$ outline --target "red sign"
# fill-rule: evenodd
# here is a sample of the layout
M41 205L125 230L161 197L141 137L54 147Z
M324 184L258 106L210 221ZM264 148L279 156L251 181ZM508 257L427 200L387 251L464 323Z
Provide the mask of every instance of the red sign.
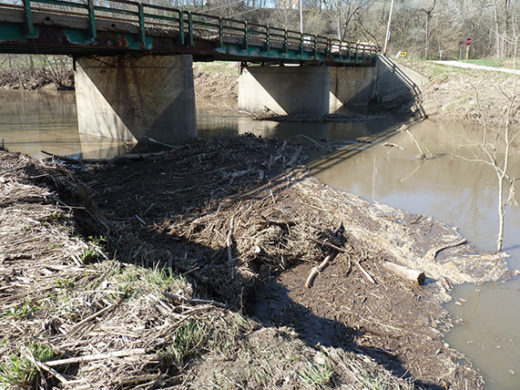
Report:
M472 38L467 38L465 42L467 46L470 46L472 43Z

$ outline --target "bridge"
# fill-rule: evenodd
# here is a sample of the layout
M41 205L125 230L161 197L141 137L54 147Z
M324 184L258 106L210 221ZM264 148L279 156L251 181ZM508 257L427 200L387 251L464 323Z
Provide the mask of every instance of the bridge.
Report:
M345 41L239 20L127 0L0 0L0 52L11 53L72 55L74 63L79 132L135 141L145 136L168 142L175 142L196 135L192 61L226 60L259 65L243 67L239 79L239 109L255 113L300 114L322 115L352 101L367 102L374 97L377 51L374 45Z

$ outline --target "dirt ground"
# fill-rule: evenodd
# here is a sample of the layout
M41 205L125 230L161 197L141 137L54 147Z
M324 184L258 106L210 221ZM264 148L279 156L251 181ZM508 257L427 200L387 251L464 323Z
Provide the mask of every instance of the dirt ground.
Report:
M1 205L0 326L1 381L29 388L39 383L44 388L236 388L455 389L483 387L482 377L463 356L444 343L441 335L451 324L442 304L449 299L448 290L456 283L503 279L511 276L502 257L468 247L458 233L427 216L410 214L330 189L308 175L301 163L315 151L307 147L247 136L194 141L168 152L141 157L120 158L97 164L75 164L62 167L51 162L41 164L19 155L2 153L0 161ZM420 287L393 275L383 265L386 260L426 272L426 284ZM329 255L332 263L318 275L313 288L304 288L309 270ZM22 361L32 373L31 377L12 374L16 361ZM72 358L71 363L51 362Z
M474 122L479 125L485 123L491 127L500 128L504 126L506 115L511 102L511 111L512 122L516 127L519 123L520 103L517 99L512 101L514 81L518 76L496 72L456 68L424 61L404 61L405 65L428 78L429 82L422 90L423 107L427 114L432 118Z

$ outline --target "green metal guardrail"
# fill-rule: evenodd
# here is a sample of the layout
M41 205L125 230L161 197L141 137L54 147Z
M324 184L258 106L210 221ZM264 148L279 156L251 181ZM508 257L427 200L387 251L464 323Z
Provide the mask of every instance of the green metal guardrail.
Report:
M147 29L173 30L177 32L178 43L193 48L196 39L216 41L219 48L223 48L230 43L240 44L242 50L248 50L250 46L260 49L268 53L274 46L279 51L297 53L301 56L306 53L322 57L341 57L352 63L359 63L374 57L377 52L377 47L371 44L339 40L317 35L311 35L281 28L211 15L151 4L145 4L129 0L98 0L97 5L95 0L22 0L23 5L17 5L0 0L0 7L23 8L25 17L26 38L36 38L36 27L33 21L33 11L56 13L70 15L88 17L89 35L92 42L98 38L97 22L103 20L129 23L138 27L141 50L151 50L151 36L147 33Z

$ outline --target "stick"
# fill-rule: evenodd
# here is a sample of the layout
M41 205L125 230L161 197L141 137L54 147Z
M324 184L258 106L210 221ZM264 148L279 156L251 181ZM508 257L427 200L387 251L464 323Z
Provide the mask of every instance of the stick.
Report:
M302 148L300 145L296 150L290 161L289 161L287 165L289 166L293 166L294 162L295 163L299 156L302 150Z
M175 294L173 294L167 291L164 291L163 294L166 298L174 300L182 303L195 304L207 304L215 306L220 307L226 308L228 306L224 304L216 301L203 299L193 298L187 298L183 296Z
M467 243L467 241L466 239L462 239L454 243L447 244L436 249L433 256L432 260L435 260L437 256L440 252L444 250L452 247L456 247Z
M347 253L347 251L330 243L326 241L320 241L313 238L309 238L313 241L318 244L326 246L337 251L341 253Z
M359 262L360 261L355 261L356 264L367 279L373 284L377 284L376 282L370 274L363 268Z
M402 266L388 261L384 261L383 266L398 276L407 280L415 282L419 285L424 285L426 277L424 272L419 271Z
M291 137L292 138L301 137L306 139L310 141L316 145L317 146L325 150L327 150L328 149L313 139L303 134L299 134Z
M423 156L425 155L420 146L413 135L412 134L408 129L405 129L405 131L409 136L415 144L417 147L419 151L421 156Z
M311 288L318 274L324 270L327 266L329 262L332 257L333 256L329 255L325 257L325 259L318 265L313 267L310 272L308 277L305 283L305 287L307 288Z
M26 351L25 355L27 359L33 363L39 370L43 370L49 373L57 379L63 384L66 384L70 382L63 376L55 370L50 367L46 364L35 359L31 352L30 351Z
M110 352L106 353L86 356L82 356L64 359L58 360L54 360L46 362L47 366L52 367L80 363L113 358L127 357L128 356L142 355L146 353L146 350L143 348L133 349L127 350Z
M67 332L69 336L75 333L82 325L91 320L112 309L120 303L118 302L104 308L89 316L77 323Z
M233 238L232 238L234 227L234 219L236 214L233 214L230 221L230 226L228 235L225 242L228 259L230 263L233 261L232 252L232 244Z

